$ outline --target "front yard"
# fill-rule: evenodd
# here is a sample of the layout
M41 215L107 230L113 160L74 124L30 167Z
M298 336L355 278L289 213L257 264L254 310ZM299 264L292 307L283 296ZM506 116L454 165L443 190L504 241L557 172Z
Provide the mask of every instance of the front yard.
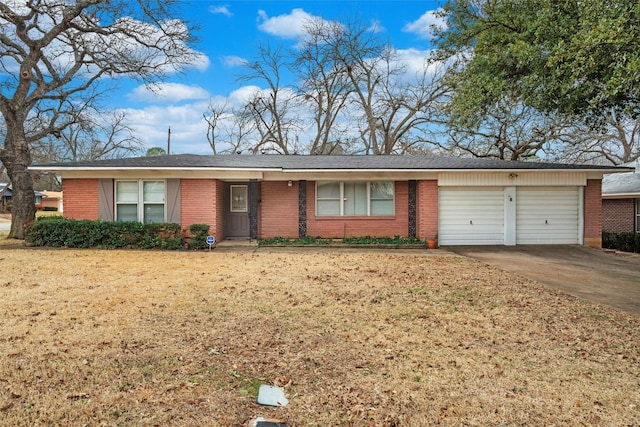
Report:
M640 318L580 300L522 278L443 251L387 251L326 248L270 248L201 252L68 250L22 248L0 235L0 314L3 324L0 334L0 425L128 425L244 426L259 416L282 420L290 426L561 425L640 425ZM263 407L256 403L257 388L264 383L282 387L290 403L284 408Z

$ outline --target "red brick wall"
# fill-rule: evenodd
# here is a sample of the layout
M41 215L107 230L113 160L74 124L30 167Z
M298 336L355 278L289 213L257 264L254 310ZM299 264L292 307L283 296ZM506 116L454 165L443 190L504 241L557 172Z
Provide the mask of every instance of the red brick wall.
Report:
M68 218L82 220L98 220L99 216L98 209L98 179L63 179L62 184L64 210L63 215Z
M214 179L181 179L181 216L182 228L187 230L191 224L209 224L211 232L219 242L224 238L224 183Z
M307 236L319 236L325 238L336 238L365 236L382 237L392 237L396 235L408 237L408 182L395 182L395 215L390 217L367 217L357 216L351 217L347 216L341 217L316 217L315 210L315 182L310 180L307 184Z
M602 224L603 231L614 232L635 232L635 199L631 198L625 199L604 199L602 202Z
M437 238L438 228L438 184L437 180L428 180L424 181L418 181L417 186L417 237L420 239L432 239Z
M591 247L602 248L602 198L601 193L602 179L589 179L584 190L584 244Z
M297 238L299 233L298 226L298 183L294 181L292 186L289 188L287 182L262 181L261 186L260 221L259 226L261 232L259 237L266 238L278 237L289 238Z

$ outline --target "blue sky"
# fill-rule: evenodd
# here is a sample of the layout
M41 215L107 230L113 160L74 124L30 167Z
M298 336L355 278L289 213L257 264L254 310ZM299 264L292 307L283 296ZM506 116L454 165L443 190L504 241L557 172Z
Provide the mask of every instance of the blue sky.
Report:
M110 101L111 107L126 110L131 124L147 147L158 146L166 147L168 126L171 126L171 153L211 154L206 138L206 125L202 116L210 102L238 102L250 82L238 82L237 77L243 72L242 61L255 58L258 43L265 42L288 49L295 49L304 20L313 17L344 22L354 18L376 27L394 47L404 52L405 56L423 57L431 47L429 36L429 24L435 23L431 13L439 7L437 1L192 1L183 5L184 17L201 28L197 33L199 42L193 47L202 54L202 61L195 64L183 74L169 77L156 95L132 82L123 81L120 87L122 92L114 94Z

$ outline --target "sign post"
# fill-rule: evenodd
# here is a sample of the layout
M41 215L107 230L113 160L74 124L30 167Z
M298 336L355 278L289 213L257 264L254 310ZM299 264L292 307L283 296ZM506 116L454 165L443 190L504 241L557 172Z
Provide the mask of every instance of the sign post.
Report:
M206 237L206 242L209 246L209 252L211 249L212 245L216 244L215 243L215 236L211 235L210 235Z

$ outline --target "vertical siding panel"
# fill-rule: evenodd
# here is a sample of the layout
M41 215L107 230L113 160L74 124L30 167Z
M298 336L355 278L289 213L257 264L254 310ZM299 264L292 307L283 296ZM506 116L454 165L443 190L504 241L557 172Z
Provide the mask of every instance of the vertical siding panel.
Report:
M166 179L167 191L167 222L181 224L181 188L179 179Z
M98 219L105 221L114 221L114 183L113 179L98 179Z

